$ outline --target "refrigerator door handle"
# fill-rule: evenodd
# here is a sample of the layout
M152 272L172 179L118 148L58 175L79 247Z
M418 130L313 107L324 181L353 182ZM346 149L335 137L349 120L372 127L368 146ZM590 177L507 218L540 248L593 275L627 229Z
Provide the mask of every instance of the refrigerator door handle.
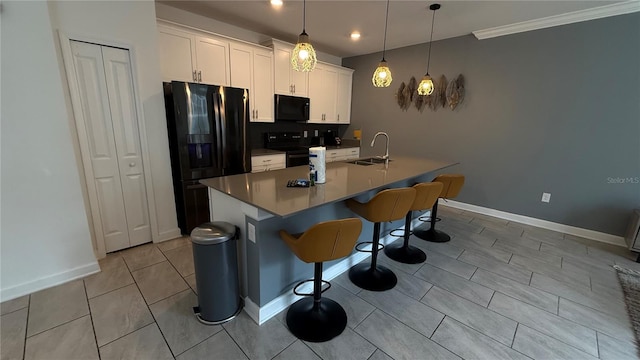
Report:
M213 126L215 130L216 144L216 154L218 166L219 169L224 169L225 167L223 163L224 158L223 153L224 146L223 145L223 132L222 123L220 119L221 115L221 111L224 109L221 103L222 100L218 92L220 88L216 87L217 90L212 94L213 104Z

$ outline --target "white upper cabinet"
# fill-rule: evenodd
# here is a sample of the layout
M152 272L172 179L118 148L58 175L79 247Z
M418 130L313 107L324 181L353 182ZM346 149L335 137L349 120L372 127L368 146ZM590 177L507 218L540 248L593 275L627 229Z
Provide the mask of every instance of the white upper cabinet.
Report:
M336 95L337 95L336 104L336 123L349 124L350 122L352 87L352 82L353 70L345 68L338 70L338 81Z
M185 81L192 82L197 81L197 74L194 70L196 66L195 40L192 34L171 28L158 25L158 42L160 63L163 81Z
M350 123L350 112L352 77L352 70L328 64L318 63L315 69L310 73L309 79L310 116L309 123L315 123L346 124Z
M210 36L201 36L165 25L158 25L159 34L158 39L159 52L163 81L176 81L199 82L208 84L229 86L230 82L229 43L226 39Z
M196 57L197 81L206 84L230 86L230 81L229 45L229 42L223 39L217 39L209 37L195 36L196 46Z
M293 46L289 44L273 40L270 44L273 48L274 58L274 90L275 94L299 96L304 97L308 97L308 91L309 73L296 71L292 67L290 61L291 55L293 50Z
M299 72L292 69L290 62L293 45L273 39L264 45L272 46L272 51L265 47L199 31L186 29L176 25L160 22L158 26L159 51L163 81L174 81L199 82L207 84L230 86L249 89L251 114L250 118L252 122L274 122L274 94L297 96L310 98L310 116L309 123L332 124L350 124L352 80L353 70L339 66L319 62L312 72Z
M230 46L231 74L231 86L245 88L249 89L251 116L250 118L252 122L274 122L273 79L273 57L271 51L255 46L232 42Z

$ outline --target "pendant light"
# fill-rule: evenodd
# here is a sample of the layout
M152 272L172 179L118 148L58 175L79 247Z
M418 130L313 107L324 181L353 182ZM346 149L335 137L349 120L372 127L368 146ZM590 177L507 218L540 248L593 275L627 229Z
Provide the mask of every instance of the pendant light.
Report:
M434 90L434 85L431 77L429 74L430 57L431 51L433 32L434 25L435 15L436 10L440 9L442 5L435 3L437 4L431 4L429 8L433 11L432 20L431 32L429 44L428 62L427 67L427 71L420 83L417 90L419 95L431 95Z
M291 64L294 70L298 71L309 72L313 70L317 62L316 54L314 49L310 42L309 37L305 30L306 20L306 0L303 0L303 31L299 36L298 41L292 53L291 60Z
M389 6L389 0L387 0L386 10L385 25L383 47L382 59L375 71L372 78L372 82L375 87L387 87L391 85L392 79L391 72L385 59L386 45L387 26L388 22Z

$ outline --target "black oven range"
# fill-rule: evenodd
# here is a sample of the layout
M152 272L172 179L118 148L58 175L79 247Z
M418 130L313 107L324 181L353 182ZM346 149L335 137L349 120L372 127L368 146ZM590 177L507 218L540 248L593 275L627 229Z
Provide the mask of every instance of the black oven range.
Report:
M291 167L305 165L309 165L309 146L302 145L302 135L298 132L269 132L265 134L265 148L267 149L283 151L286 153L286 167Z

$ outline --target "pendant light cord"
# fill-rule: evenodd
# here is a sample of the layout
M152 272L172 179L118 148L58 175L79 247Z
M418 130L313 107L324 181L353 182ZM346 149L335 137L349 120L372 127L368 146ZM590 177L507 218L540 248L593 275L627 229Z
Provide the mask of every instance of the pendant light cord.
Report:
M385 61L386 46L387 26L388 22L389 4L390 0L387 0L386 11L385 26L384 33L383 48L382 61Z
M303 33L306 33L306 0L303 0Z
M431 32L429 44L428 60L427 73L428 74L430 63L430 58L432 43L433 31L434 27L435 15L436 10L433 10L432 21Z

